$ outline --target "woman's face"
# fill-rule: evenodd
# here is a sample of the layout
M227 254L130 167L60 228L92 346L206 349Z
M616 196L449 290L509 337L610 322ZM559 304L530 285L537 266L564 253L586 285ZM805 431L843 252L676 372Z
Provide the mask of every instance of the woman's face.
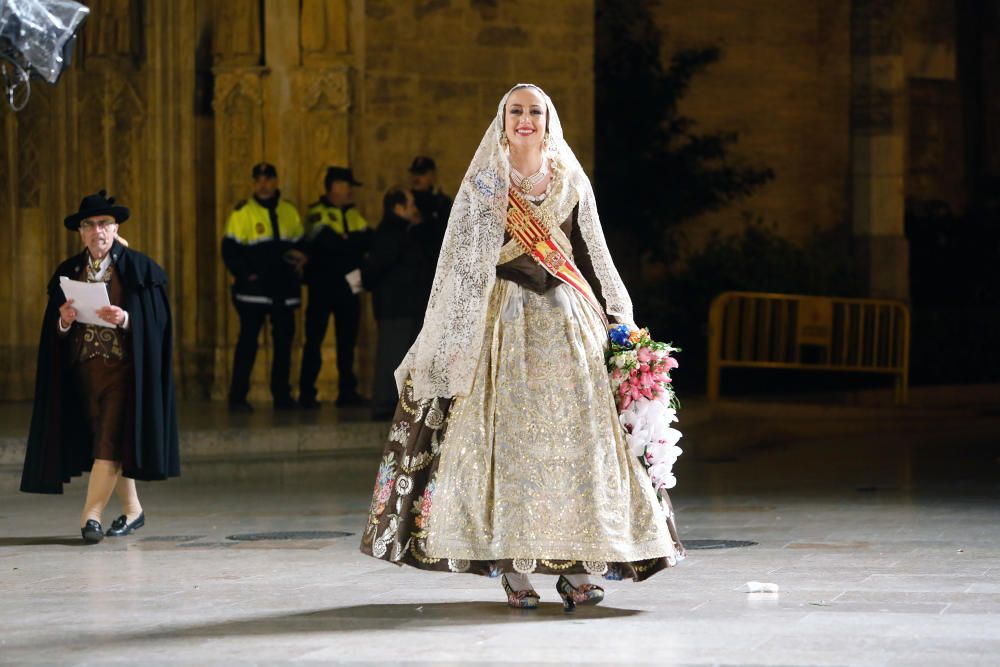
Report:
M547 125L547 111L544 99L538 90L529 87L518 89L511 93L507 100L504 112L505 133L511 146L522 149L540 148L544 137Z

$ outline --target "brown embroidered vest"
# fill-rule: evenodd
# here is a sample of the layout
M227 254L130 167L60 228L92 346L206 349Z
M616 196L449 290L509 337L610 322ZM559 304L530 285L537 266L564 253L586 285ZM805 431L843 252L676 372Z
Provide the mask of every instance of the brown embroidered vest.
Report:
M102 358L114 361L126 361L128 356L124 330L117 327L105 327L94 325L77 323L70 332L70 340L71 358L77 363L83 363L96 358ZM109 300L112 305L122 306L122 288L120 278L112 262L101 281L94 279L94 272L88 264L82 272L88 282L105 282L109 293Z

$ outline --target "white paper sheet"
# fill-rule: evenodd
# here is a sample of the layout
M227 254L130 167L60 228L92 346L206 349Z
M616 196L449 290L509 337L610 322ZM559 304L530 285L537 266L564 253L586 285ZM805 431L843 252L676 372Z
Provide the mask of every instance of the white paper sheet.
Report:
M91 283L72 280L62 275L60 279L60 285L67 299L71 299L75 302L71 305L77 312L77 321L82 323L110 327L116 326L102 319L97 315L97 310L110 305L106 284L102 282Z
M353 294L359 294L362 290L362 277L359 269L355 269L344 276Z

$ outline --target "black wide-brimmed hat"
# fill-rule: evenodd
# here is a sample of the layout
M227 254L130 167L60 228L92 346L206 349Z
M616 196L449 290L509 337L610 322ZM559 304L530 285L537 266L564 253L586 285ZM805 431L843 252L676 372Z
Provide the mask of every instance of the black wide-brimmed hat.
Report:
M330 184L336 181L345 181L355 186L361 186L362 184L354 179L353 173L350 168L337 166L328 167L324 181L325 187L329 188Z
M72 214L64 219L64 225L71 230L79 230L80 224L84 219L96 216L109 216L114 217L115 221L120 224L129 218L130 212L127 207L115 204L115 198L106 196L106 190L102 189L97 193L84 197L77 213Z

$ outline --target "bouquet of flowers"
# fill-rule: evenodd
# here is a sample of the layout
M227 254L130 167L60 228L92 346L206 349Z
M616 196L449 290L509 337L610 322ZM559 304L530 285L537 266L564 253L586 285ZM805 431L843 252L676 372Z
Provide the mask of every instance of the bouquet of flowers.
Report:
M676 411L680 407L672 387L669 372L679 365L670 353L680 351L669 344L655 341L651 338L647 329L635 329L621 323L609 331L610 343L605 357L618 407L620 421L625 431L630 451L642 461L657 492L675 487L677 483L671 469L682 451L676 444L683 434L670 425L677 421Z

